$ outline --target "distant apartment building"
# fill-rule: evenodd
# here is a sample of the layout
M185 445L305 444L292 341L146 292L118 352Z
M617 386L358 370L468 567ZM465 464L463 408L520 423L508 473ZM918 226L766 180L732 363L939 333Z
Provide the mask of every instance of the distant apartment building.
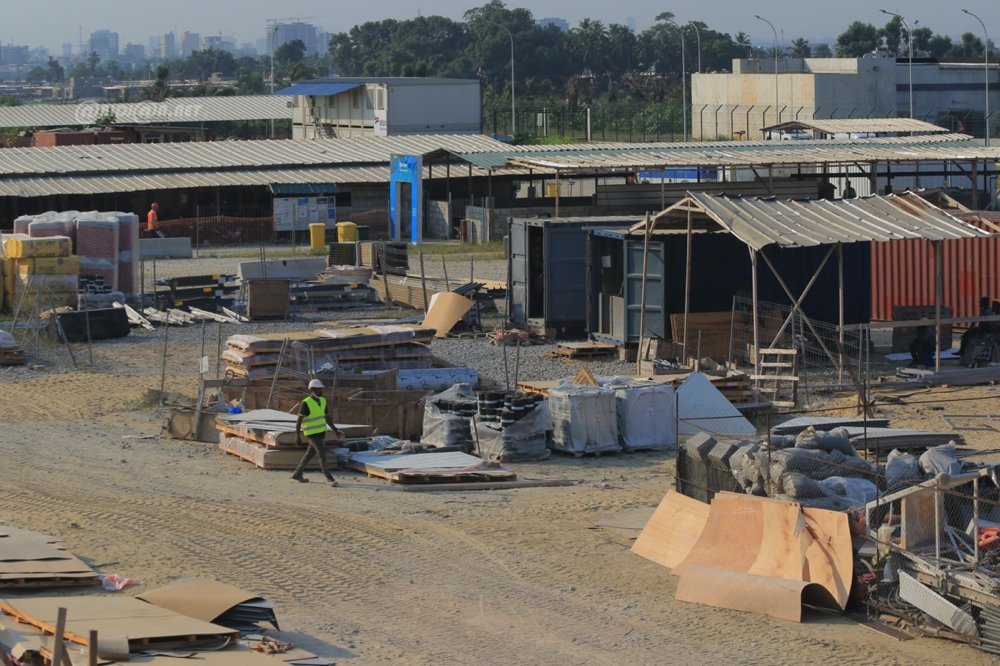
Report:
M186 31L181 35L179 56L186 58L201 48L201 38L200 34Z
M178 54L175 36L173 32L169 32L159 37L159 47L158 51L160 59L165 61L166 60L176 59Z
M92 53L96 53L101 62L110 62L118 59L119 53L119 37L118 33L110 30L102 29L91 33L88 44L87 57Z
M212 35L204 37L202 41L202 49L206 51L210 49L220 51L234 52L236 49L235 38L229 36L225 36L221 35Z
M305 46L306 54L316 54L327 50L327 44L321 41L321 32L315 25L299 21L292 22L274 22L268 24L265 35L269 53L278 49L282 46L296 40L300 40Z
M143 62L146 57L146 47L140 44L128 43L122 50L122 59L129 63L137 64Z
M6 45L0 45L0 64L5 65L24 65L31 61L31 49L29 46L8 44Z
M539 26L543 27L554 26L563 32L568 32L570 27L568 21L564 19L556 17L548 17L546 18L542 18L537 21Z

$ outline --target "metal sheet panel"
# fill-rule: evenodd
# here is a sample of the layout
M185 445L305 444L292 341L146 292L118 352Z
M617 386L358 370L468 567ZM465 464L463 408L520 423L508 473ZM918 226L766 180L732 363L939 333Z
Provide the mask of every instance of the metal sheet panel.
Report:
M922 239L871 244L871 320L893 320L893 306L933 305L935 300L934 261L933 244ZM979 315L979 300L982 295L992 299L1000 297L1000 237L948 240L942 243L943 306L952 308L955 317L972 317Z
M556 223L545 225L544 244L544 285L545 299L544 308L547 325L584 325L586 320L586 233L582 224L576 223L561 224Z
M625 260L625 278L624 282L625 300L625 321L627 342L639 343L640 333L640 321L642 313L642 288L644 241L626 240L624 244ZM663 300L664 292L664 261L662 244L657 242L649 245L648 260L646 272L647 291L645 307L644 336L666 338L664 306Z
M516 324L523 327L527 324L528 301L528 235L525 220L515 220L510 224L509 235L508 270L510 283L509 287L510 299L510 318Z

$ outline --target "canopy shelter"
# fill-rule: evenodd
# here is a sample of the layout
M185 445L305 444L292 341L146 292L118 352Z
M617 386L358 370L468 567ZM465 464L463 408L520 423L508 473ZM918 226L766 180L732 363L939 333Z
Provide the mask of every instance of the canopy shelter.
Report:
M935 339L940 350L942 283L941 241L992 236L913 194L874 196L857 199L791 201L787 200L717 196L688 192L684 199L632 227L631 232L644 234L646 255L651 235L687 233L684 312L682 343L687 350L687 324L690 306L691 274L691 243L696 231L728 232L748 247L751 261L754 357L755 375L760 375L761 346L758 305L758 258L763 260L791 301L792 308L774 338L762 349L773 349L833 254L838 254L839 349L836 355L825 346L807 317L805 321L833 364L843 371L844 299L843 244L911 239L924 239L933 243L935 250ZM764 251L769 245L784 249L830 246L800 295L794 294ZM646 271L644 266L640 316L645 315L645 293ZM644 322L640 322L640 334L645 335Z
M925 121L909 118L850 118L846 119L816 119L787 121L761 129L767 135L795 131L812 131L816 139L832 137L839 135L851 138L863 138L875 135L914 135L947 134L949 130Z

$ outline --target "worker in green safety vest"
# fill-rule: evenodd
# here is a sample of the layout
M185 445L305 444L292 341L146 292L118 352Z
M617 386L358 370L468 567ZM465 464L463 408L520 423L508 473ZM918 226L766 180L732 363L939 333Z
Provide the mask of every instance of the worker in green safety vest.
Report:
M325 440L328 425L339 439L343 439L343 433L335 426L326 398L322 396L324 385L319 379L313 379L308 383L309 394L301 403L296 424L296 443L301 447L303 434L308 441L307 449L291 477L298 482L308 482L302 472L314 456L318 457L321 470L327 480L334 486L339 485L328 469Z

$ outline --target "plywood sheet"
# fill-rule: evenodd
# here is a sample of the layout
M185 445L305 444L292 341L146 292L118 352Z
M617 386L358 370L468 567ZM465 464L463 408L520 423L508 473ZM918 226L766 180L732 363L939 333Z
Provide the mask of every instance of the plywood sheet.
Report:
M710 509L709 505L671 490L665 496L639 535L630 552L672 569L682 563L700 536L707 521Z
M455 325L473 306L473 301L461 295L451 292L438 292L431 297L429 307L422 323L423 327L434 329L436 337L443 338Z
M758 613L785 620L800 622L803 603L826 607L836 607L836 601L830 597L829 592L817 583L763 576L702 566L692 566L686 570L679 582L676 596L677 600L699 603L717 607Z
M691 551L673 573L683 576L689 567L699 566L783 579L817 583L825 588L841 610L845 607L850 589L853 558L847 515L839 512L801 507L798 503L729 493L719 493L713 500L705 527Z

